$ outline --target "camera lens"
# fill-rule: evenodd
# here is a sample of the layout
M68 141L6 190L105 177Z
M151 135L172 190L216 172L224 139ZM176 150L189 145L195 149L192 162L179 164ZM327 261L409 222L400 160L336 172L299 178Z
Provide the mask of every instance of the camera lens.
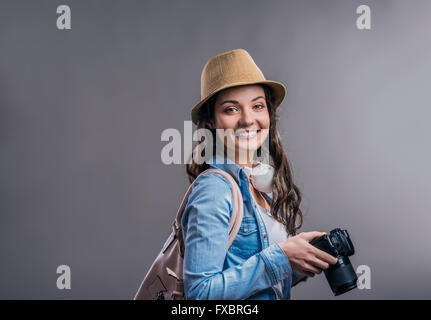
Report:
M357 287L357 276L349 259L348 256L354 254L354 250L353 245L346 230L337 229L332 230L329 235L325 235L311 241L310 243L319 249L337 257L338 261L335 265L331 265L328 269L324 270L324 272L333 293L337 296L353 289Z
M338 263L325 270L324 272L330 286L335 296L339 295L356 288L357 284L357 276L352 266L348 257L340 256L338 258Z

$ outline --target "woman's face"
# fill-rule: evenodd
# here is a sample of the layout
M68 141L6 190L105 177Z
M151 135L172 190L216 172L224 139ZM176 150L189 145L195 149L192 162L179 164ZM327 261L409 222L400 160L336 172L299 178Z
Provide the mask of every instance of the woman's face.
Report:
M237 158L240 151L254 152L259 148L268 136L270 124L270 117L265 97L265 93L262 87L258 85L245 85L224 90L219 93L214 106L214 129L232 129L233 131L227 131L227 145L224 141L225 146L229 148L234 145Z

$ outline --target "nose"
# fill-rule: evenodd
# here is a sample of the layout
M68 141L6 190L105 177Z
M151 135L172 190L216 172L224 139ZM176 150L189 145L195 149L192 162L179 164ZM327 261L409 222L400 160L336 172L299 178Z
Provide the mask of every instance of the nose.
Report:
M239 123L240 127L245 128L249 127L253 125L255 121L254 117L251 111L246 108L245 107L242 111L241 116L239 120Z

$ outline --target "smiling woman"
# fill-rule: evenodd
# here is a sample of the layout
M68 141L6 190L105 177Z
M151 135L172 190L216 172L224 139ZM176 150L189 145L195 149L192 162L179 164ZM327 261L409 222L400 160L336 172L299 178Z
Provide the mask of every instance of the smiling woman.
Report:
M232 134L227 137L228 141L226 147L233 146L235 150L235 162L241 166L252 167L252 157L257 150L267 138L270 125L270 117L265 96L264 88L259 85L244 85L227 89L216 94L216 98L214 106L215 109L213 118L208 120L208 127L211 129L231 129Z
M191 110L191 118L199 129L208 129L212 134L213 157L207 161L196 163L192 152L192 161L187 161L186 168L189 180L193 185L181 220L182 234L179 239L184 242L184 263L183 267L184 292L187 299L290 299L290 287L301 280L320 272L336 259L312 246L307 242L323 233L318 232L295 234L302 224L301 193L293 181L293 175L278 132L276 110L286 96L286 88L282 83L266 79L247 51L237 49L212 57L204 66L201 79L201 101ZM244 201L243 219L237 235L228 250L229 223L232 213L232 187L224 177L216 173L200 174L209 168L221 169L230 174L238 184ZM268 163L255 160L261 153ZM206 145L207 141L201 139L196 148L202 143ZM223 146L220 151L217 145Z

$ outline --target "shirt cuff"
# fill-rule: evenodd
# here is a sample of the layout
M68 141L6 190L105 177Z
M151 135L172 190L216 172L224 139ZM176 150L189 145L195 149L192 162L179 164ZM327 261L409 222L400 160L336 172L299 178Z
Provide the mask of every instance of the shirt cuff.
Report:
M290 263L285 254L281 248L278 243L273 243L273 244L261 251L260 253L265 263L266 267L269 272L271 280L273 285L277 284L280 281L292 275L292 269Z

